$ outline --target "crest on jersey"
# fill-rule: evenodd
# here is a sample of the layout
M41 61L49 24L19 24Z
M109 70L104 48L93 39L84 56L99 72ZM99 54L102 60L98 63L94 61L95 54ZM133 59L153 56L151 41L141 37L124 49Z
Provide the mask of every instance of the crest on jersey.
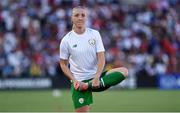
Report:
M84 102L84 98L79 98L79 103L83 104Z
M90 45L95 45L96 42L95 39L89 39L88 41Z

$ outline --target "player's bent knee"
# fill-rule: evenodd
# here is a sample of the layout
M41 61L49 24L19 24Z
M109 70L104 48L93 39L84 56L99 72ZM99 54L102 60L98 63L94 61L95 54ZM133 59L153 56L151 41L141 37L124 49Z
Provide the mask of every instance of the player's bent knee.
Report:
M128 69L124 67L119 67L121 68L117 68L117 71L121 72L127 79L128 75Z
M113 72L119 72L123 74L126 79L128 76L128 69L124 67L118 67L120 68L115 68L107 72L107 74L109 74Z

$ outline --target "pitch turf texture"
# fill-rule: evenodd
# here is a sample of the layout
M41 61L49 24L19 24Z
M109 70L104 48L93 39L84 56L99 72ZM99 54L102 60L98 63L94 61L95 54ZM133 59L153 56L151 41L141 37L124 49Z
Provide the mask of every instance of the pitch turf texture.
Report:
M153 111L159 112L163 112L180 111L180 90L161 90L149 89L143 90L145 89L141 90L112 90L99 93L94 93L94 102L91 109L92 112L127 112L155 112ZM71 100L71 94L69 90L62 90L60 96L53 96L52 94L52 90L47 90L49 91L0 91L0 111L3 112L7 111L10 112L44 112L66 112L64 111L72 112L73 108Z

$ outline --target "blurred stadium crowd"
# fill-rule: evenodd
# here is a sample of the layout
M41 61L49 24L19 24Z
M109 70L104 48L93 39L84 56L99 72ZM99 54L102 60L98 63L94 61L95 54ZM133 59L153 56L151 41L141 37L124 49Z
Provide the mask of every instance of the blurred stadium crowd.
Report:
M59 49L59 44L64 34L71 30L71 15L72 7L81 4L87 6L89 9L88 27L96 29L100 31L106 50L106 69L120 66L124 66L128 67L131 75L135 75L139 70L145 70L149 75L153 75L169 73L180 73L180 0L150 0L144 4L127 4L117 0L84 0L80 1L76 0L21 0L2 0L0 3L0 77L4 77L45 76L54 76L58 75Z

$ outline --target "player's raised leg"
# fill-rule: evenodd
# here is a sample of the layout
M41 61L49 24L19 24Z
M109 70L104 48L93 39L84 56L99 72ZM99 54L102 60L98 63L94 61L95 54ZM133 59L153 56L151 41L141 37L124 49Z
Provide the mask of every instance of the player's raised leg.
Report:
M90 86L93 92L98 92L103 91L107 89L112 86L114 86L118 84L124 80L124 79L128 77L128 69L124 67L119 67L121 68L115 68L111 70L108 71L104 76L100 78L100 87L95 89L94 90L93 86Z
M119 67L121 68L115 68L108 71L100 78L100 84L99 88L93 88L92 84L91 82L85 83L81 83L77 89L76 87L76 90L80 90L81 91L86 90L88 89L93 91L94 92L98 92L103 91L107 89L112 86L116 85L121 82L126 78L128 77L128 69L124 67Z

